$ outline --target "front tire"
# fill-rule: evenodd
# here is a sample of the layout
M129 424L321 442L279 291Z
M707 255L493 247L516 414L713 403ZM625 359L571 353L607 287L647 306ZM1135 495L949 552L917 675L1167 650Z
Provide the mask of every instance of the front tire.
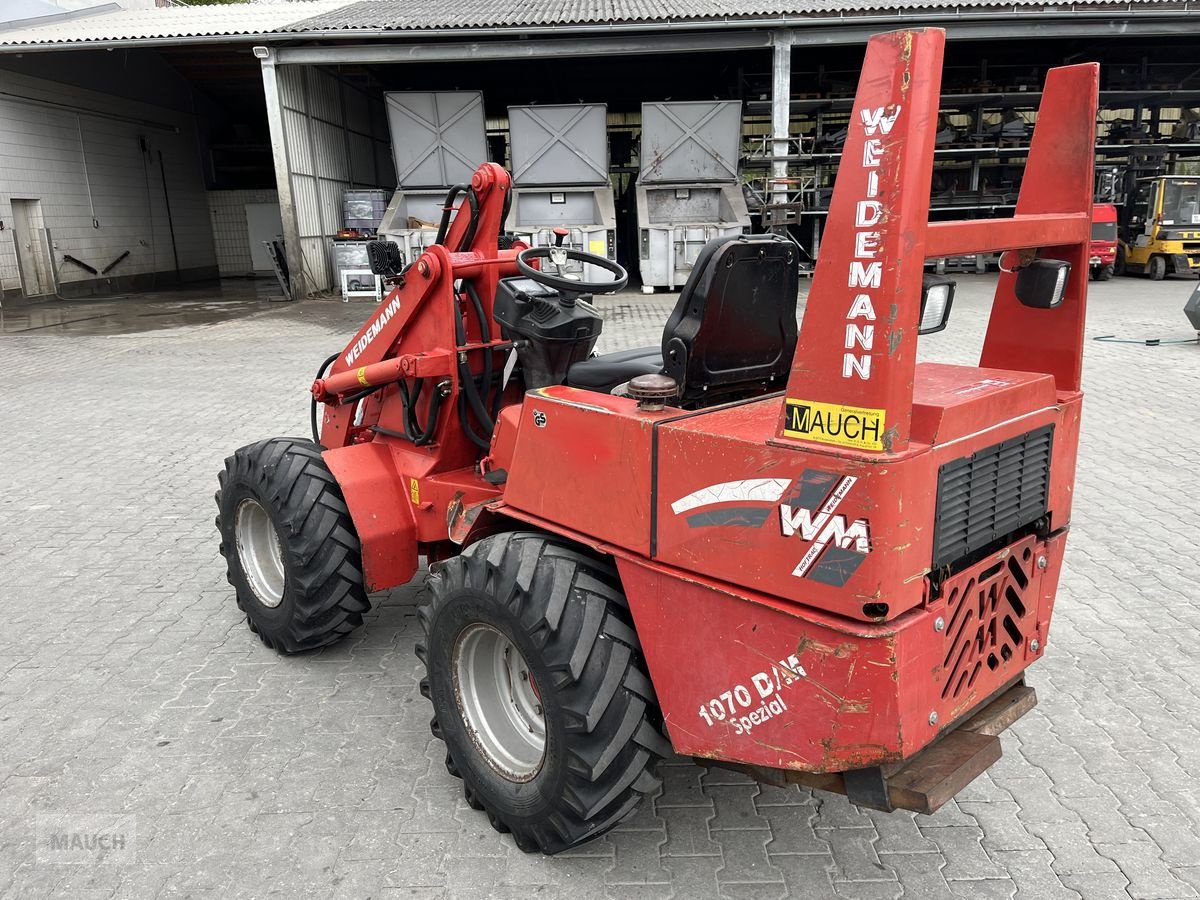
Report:
M434 705L433 733L447 744L447 769L463 780L467 804L485 812L497 831L511 832L519 849L553 854L600 836L619 822L659 785L652 767L672 750L661 730L661 716L613 564L551 535L518 531L485 538L438 567L430 582L430 600L419 610L425 638L416 651L428 670L420 690Z
M220 551L227 561L227 576L250 627L268 647L286 654L317 648L336 642L362 623L362 614L370 608L362 575L361 547L342 494L317 445L301 438L272 438L241 448L225 461L225 470L219 474L217 526L221 536Z
M1151 280L1156 281L1160 281L1165 278L1167 271L1167 267L1166 258L1160 255L1154 255L1149 261L1147 271Z

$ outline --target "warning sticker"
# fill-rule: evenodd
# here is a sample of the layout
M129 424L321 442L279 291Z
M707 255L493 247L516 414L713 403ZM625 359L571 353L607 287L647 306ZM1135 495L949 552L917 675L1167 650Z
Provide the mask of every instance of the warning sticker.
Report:
M784 432L785 436L839 446L871 450L882 450L885 410L862 408L787 398L785 407L786 419Z

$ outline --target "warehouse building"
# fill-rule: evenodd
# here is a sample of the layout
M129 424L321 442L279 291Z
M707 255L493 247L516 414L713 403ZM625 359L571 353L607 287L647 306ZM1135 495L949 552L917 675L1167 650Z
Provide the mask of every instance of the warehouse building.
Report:
M933 208L957 215L1003 215L1010 209L1046 68L1089 59L1102 62L1102 111L1096 163L1117 182L1124 174L1186 171L1199 156L1200 78L1194 65L1197 9L1178 2L971 3L958 0L766 0L500 4L490 0L442 0L416 5L398 0L312 1L105 13L0 30L0 117L4 125L0 218L16 239L0 240L0 285L6 293L77 295L271 271L268 243L279 246L296 296L339 286L332 243L345 223L344 191L396 190L396 153L385 101L388 93L479 93L489 159L513 164L509 109L551 105L604 106L607 165L614 206L613 254L636 269L646 240L637 220L644 104L691 102L741 105L733 168L754 228L784 228L814 255L865 38L880 31L925 25L946 27L950 40L943 91L945 142L939 144Z

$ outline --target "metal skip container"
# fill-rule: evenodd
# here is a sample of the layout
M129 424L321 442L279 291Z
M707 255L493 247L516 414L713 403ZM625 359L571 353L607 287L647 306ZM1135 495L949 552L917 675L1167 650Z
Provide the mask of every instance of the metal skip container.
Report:
M477 167L486 161L486 132L482 94L478 92L386 92L385 101L397 178L397 189L386 209L379 230L380 235L400 245L406 263L412 261L434 242L448 189L455 184L468 183Z
M606 105L599 104L510 107L508 111L514 187L514 197L506 229L535 247L555 244L554 228L563 227L569 231L562 244L611 259L616 259L614 201L609 176ZM604 281L609 277L597 268L569 262L586 281Z
M738 171L743 111L739 101L652 102L642 104L641 166L635 188L639 241L639 266L644 292L657 287L679 289L689 276L700 250L712 238L750 232L750 221Z

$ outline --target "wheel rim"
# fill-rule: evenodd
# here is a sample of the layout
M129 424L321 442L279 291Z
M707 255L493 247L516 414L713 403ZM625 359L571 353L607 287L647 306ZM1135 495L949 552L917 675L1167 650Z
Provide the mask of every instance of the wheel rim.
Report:
M253 498L246 498L238 506L235 518L235 534L238 554L241 567L254 593L261 604L270 608L278 607L283 599L285 576L282 547L275 526L263 506Z
M517 647L497 629L488 624L476 623L463 630L455 643L453 661L456 700L474 744L492 768L508 780L522 782L530 781L540 770L545 754L546 737L544 716L540 695L528 665Z

